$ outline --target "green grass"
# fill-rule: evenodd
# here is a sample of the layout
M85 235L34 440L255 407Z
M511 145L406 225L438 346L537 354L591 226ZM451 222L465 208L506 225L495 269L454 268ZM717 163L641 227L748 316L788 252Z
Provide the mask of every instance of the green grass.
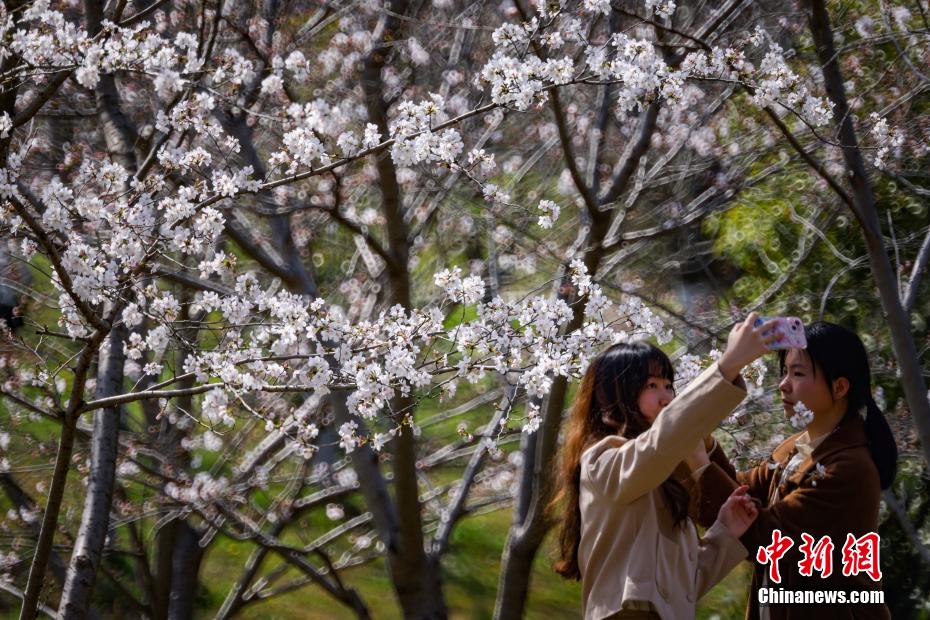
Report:
M449 550L442 563L442 576L447 604L452 618L467 619L489 618L493 612L501 554L509 526L510 510L502 510L465 519L453 533ZM548 541L534 563L532 591L526 617L572 617L580 615L580 585L563 580L550 569L552 548ZM306 586L298 590L246 608L239 617L267 620L291 618L323 619L354 618L353 614L316 586ZM251 550L250 546L227 540L217 541L209 552L202 569L202 582L207 590L202 600L205 605L198 617L207 618L221 605L226 593L238 575ZM342 572L344 581L356 589L368 605L374 618L390 620L402 618L382 561L377 561ZM289 571L281 584L297 575ZM278 564L270 561L263 572Z
M698 602L698 607L696 616L697 620L724 620L744 618L753 566L748 562L742 562L722 581Z
M466 519L453 533L450 549L442 563L442 576L450 617L461 620L490 618L493 613L501 555L510 519L510 511L506 509ZM554 537L550 534L534 563L530 594L525 618L577 618L581 616L581 584L564 580L550 569L554 551ZM315 586L309 585L300 589L248 607L237 618L260 620L355 618L353 614ZM251 550L250 546L225 539L217 541L209 552L202 569L202 581L206 591L201 599L202 606L197 618L209 618L222 603L227 591L238 575ZM370 608L373 618L391 620L402 618L382 561L378 560L343 572L344 581L357 589ZM697 618L702 620L740 618L744 616L750 569L749 563L743 563L699 602ZM279 584L296 577L296 572L289 571ZM262 572L275 565L277 561L268 563Z

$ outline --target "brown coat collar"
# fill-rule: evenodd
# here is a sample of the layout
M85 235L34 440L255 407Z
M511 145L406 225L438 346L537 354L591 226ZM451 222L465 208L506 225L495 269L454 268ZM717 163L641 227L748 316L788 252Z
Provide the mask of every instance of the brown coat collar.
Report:
M862 446L868 444L862 419L856 413L850 413L844 417L834 431L817 446L810 457L805 459L787 481L796 486L821 462L827 460L838 452ZM782 471L792 457L797 452L796 443L804 432L800 432L790 437L781 444L773 451L772 460L778 467L778 472Z

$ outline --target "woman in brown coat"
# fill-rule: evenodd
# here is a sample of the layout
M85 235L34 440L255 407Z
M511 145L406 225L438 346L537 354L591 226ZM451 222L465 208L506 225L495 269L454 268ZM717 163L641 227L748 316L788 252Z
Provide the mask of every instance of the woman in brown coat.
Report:
M689 494L672 473L683 460L703 448L703 438L746 396L739 370L768 350L767 345L781 336L762 334L771 324L753 328L754 315L732 330L724 356L676 397L673 390L673 368L664 352L646 343L616 344L592 361L584 377L572 409L562 453L562 490L566 501L560 541L562 558L555 567L564 577L582 580L584 617L589 620L635 618L675 620L695 617L695 601L748 554L738 539L755 516L756 508L741 488L732 493L718 512L720 517L700 542L688 514Z
M873 600L881 597L880 562L876 533L881 490L891 485L896 471L897 448L888 424L873 398L867 352L857 335L842 326L821 322L806 327L807 348L780 352L783 378L779 386L786 415L795 417L799 402L814 415L803 432L789 438L775 449L770 460L749 471L736 472L721 449L709 437L705 442L710 455L691 463L698 490L697 521L709 526L733 489L745 484L761 507L759 517L740 538L756 561L747 613L749 619L773 620L815 618L890 618L885 604L839 604L793 604L794 591L810 591L809 596L838 596L864 593ZM771 577L775 532L793 542L778 562L778 581Z

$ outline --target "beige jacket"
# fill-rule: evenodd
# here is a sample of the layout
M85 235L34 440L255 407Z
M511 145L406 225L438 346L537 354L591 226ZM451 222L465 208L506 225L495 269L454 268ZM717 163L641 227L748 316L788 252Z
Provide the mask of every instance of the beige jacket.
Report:
M586 620L600 620L624 608L637 607L647 603L665 620L694 619L696 601L748 555L746 548L719 523L711 527L700 542L690 519L683 527L674 527L659 486L704 437L745 398L746 390L726 380L714 364L683 390L663 411L649 430L633 440L617 436L606 437L586 450L582 456L580 482L581 535L579 549L579 562L582 578L584 616Z

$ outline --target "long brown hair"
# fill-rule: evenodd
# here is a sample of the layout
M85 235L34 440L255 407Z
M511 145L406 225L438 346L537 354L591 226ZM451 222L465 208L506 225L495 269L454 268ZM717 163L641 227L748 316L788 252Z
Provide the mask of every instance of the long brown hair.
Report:
M581 516L579 502L581 457L585 449L608 435L618 434L629 439L634 438L649 428L650 424L638 409L637 403L640 394L650 376L659 376L674 382L674 370L668 356L655 346L644 342L615 344L595 358L586 371L571 409L559 467L559 481L561 490L550 506L554 506L566 497L560 533L560 557L553 568L566 579L581 579L578 556L581 528ZM671 476L662 483L661 488L666 505L677 524L683 523L688 516L689 494L683 485Z

